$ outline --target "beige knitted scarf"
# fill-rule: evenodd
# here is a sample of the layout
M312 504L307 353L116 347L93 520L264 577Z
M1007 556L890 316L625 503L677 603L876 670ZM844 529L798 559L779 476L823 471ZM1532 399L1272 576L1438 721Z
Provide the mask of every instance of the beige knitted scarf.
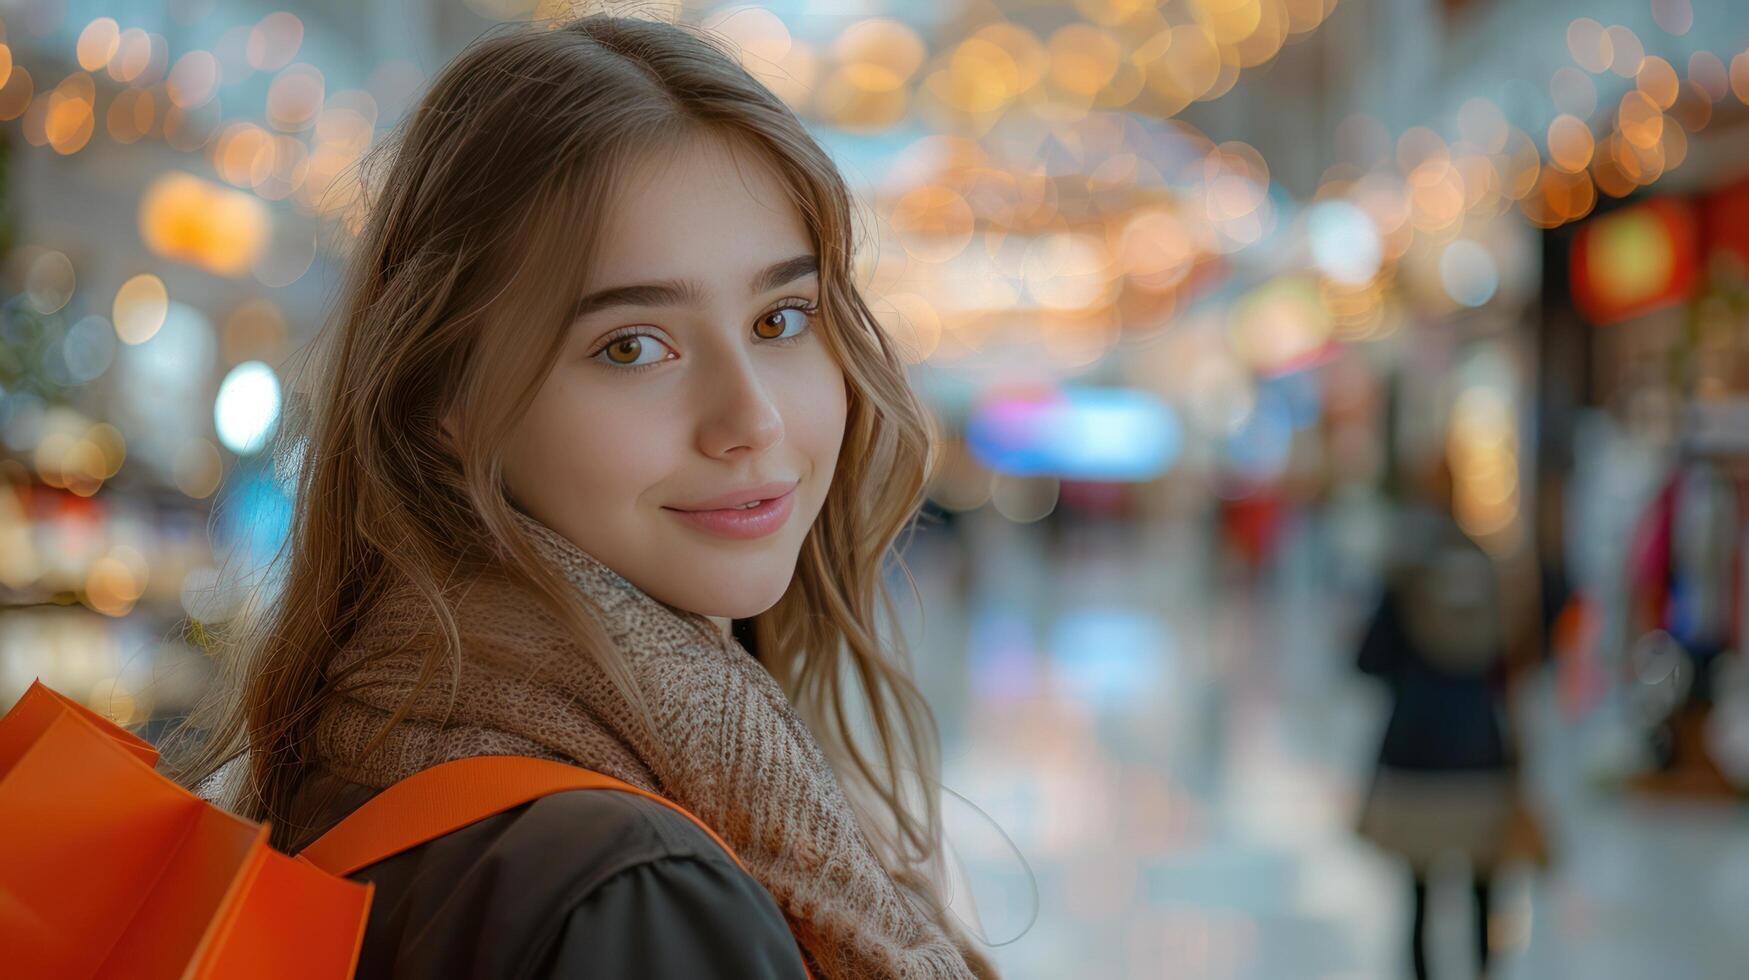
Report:
M720 834L777 901L820 980L863 977L958 978L995 975L986 961L883 869L822 751L773 676L705 617L660 603L550 528L518 513L538 553L592 601L607 635L624 655L652 717L643 724L597 665L580 650L556 618L510 586L478 584L459 603L465 653L452 707L447 675L419 694L408 717L368 756L363 751L414 690L435 634L427 605L411 595L393 594L377 603L334 662L335 671L359 665L318 721L314 742L320 764L344 778L379 788L443 761L485 754L522 755L576 763L661 795L691 811ZM475 634L501 642L469 643Z

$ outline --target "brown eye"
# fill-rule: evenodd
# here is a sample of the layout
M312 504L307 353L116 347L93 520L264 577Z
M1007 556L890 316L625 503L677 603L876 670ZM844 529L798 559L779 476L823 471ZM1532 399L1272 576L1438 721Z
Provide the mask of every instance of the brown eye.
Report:
M663 355L668 353L668 347L647 334L628 334L611 340L590 357L612 367L635 370L654 365L666 359Z
M798 330L789 337L797 336L807 328L810 310L793 307L788 307L774 310L760 318L755 327L755 333L761 339L768 340L791 339L785 336L787 329L793 325Z
M616 363L635 363L642 350L642 341L636 337L627 337L613 343L606 349L610 360Z

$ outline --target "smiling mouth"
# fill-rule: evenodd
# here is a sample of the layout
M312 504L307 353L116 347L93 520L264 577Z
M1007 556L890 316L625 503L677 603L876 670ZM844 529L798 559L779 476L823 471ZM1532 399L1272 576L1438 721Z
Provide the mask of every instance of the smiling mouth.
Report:
M778 496L760 500L746 504L707 510L686 510L668 507L661 508L694 529L720 537L741 540L757 539L770 535L785 525L794 508L795 488Z

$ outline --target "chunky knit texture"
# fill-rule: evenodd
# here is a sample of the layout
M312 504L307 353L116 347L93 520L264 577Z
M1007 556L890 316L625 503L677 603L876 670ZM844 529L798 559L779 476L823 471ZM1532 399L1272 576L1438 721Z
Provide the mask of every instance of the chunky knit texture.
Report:
M411 595L393 595L377 604L333 664L333 671L363 663L319 719L314 744L320 765L347 779L380 788L442 761L487 754L525 755L579 764L664 796L693 812L720 834L777 901L820 978L962 978L976 975L949 931L887 873L875 855L825 756L777 682L748 652L706 618L657 601L550 528L518 514L538 553L593 602L606 633L624 656L653 717L644 725L595 663L578 648L556 619L518 589L481 582L461 600L465 652L452 709L447 672L418 696L410 715L368 756L363 751L415 688L425 654L437 640L426 605ZM473 643L473 636L501 638L498 642Z

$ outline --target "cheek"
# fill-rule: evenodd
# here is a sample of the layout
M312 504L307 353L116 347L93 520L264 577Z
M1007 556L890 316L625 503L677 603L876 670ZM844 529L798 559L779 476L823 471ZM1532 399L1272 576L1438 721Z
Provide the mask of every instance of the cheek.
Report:
M595 510L633 503L642 489L654 483L663 470L658 448L667 444L651 427L660 423L660 417L628 410L597 388L556 374L549 379L507 441L505 457L506 480L514 494L532 504L570 508L584 505Z
M814 458L813 462L825 472L830 472L842 441L847 413L847 396L843 374L835 362L823 351L807 369L793 372L786 379L789 385L785 425L793 441Z

